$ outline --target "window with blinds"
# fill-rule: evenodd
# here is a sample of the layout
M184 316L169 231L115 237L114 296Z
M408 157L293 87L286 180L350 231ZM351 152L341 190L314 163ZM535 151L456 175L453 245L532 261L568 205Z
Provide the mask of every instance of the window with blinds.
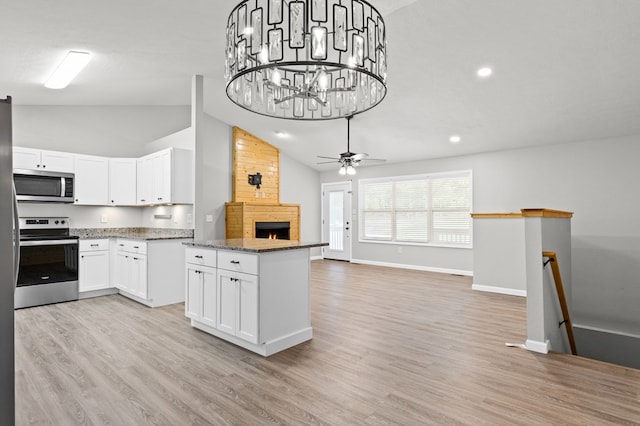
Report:
M364 179L359 181L360 241L395 242L413 244L456 246L471 247L471 234L472 178L471 171L456 172L375 179Z

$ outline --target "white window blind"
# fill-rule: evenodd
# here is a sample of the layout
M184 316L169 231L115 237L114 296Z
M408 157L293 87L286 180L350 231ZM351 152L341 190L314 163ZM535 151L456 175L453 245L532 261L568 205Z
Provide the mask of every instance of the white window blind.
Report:
M361 180L359 185L360 203L360 239L364 241L383 241L422 244L471 246L471 210L472 188L471 171L462 171L427 175Z

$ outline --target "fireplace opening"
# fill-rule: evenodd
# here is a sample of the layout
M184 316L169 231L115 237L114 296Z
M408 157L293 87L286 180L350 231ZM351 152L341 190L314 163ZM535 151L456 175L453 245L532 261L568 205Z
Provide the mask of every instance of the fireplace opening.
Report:
M290 238L290 222L255 222L255 237L258 238L278 239L289 240Z

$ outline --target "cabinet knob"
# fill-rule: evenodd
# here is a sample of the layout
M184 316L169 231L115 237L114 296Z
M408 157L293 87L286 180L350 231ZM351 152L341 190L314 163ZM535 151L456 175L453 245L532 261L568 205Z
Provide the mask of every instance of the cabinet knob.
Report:
M43 168L46 168L46 165L42 165Z
M38 168L41 166L38 164L37 167Z

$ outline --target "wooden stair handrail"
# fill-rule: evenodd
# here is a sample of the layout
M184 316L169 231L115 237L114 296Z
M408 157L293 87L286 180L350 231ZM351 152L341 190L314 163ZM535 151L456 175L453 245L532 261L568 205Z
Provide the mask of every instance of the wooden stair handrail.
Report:
M549 259L546 263L550 262L555 285L563 316L563 323L565 323L566 330L570 345L572 354L577 355L576 347L571 320L566 299L559 267L556 252L552 251L543 251L543 256Z

